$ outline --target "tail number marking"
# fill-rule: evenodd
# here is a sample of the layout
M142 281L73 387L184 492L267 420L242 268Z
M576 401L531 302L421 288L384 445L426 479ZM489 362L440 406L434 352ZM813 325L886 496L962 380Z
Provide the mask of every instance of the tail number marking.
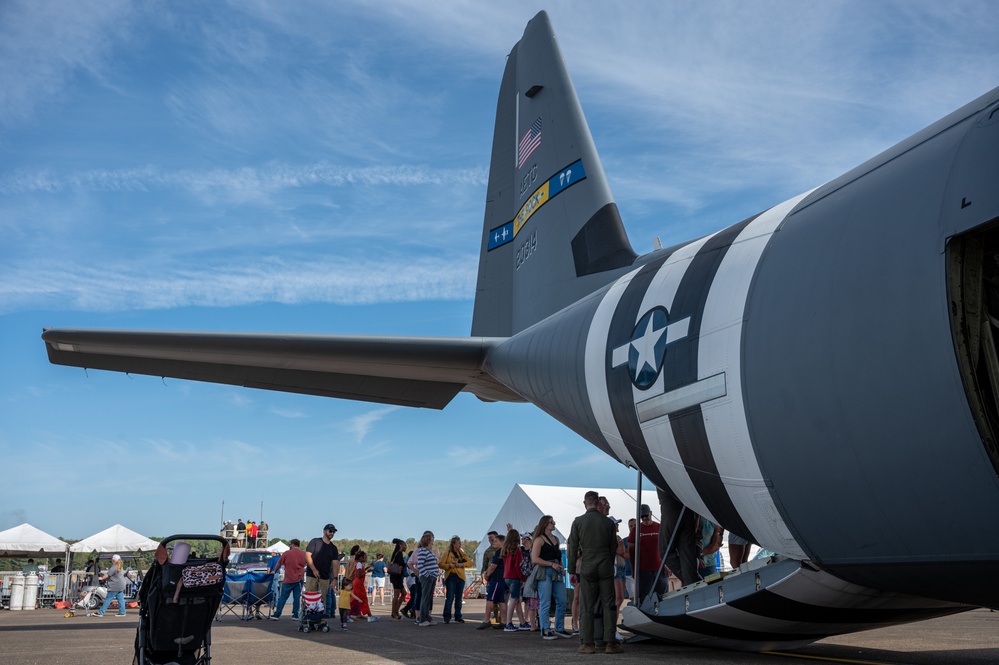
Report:
M515 258L515 269L518 270L524 263L529 258L537 251L538 244L537 237L537 231L535 230L528 236L522 244L518 247Z

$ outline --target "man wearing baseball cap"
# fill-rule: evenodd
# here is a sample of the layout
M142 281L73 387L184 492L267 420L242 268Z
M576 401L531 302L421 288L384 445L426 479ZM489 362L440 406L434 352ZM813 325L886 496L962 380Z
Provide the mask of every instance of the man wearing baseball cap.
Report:
M631 530L628 536L628 543L629 555L634 571L636 547L640 548L640 569L636 576L639 597L643 599L651 592L654 582L656 592L661 595L667 591L667 580L666 573L658 574L662 564L659 552L659 544L660 524L653 520L650 507L646 504L642 504L640 508L640 522L635 529ZM637 547L636 544L636 531L638 535Z
M333 524L329 523L324 526L322 537L312 538L306 548L306 568L305 573L306 591L320 591L326 599L331 578L337 580L339 573L339 550L331 541L337 530Z

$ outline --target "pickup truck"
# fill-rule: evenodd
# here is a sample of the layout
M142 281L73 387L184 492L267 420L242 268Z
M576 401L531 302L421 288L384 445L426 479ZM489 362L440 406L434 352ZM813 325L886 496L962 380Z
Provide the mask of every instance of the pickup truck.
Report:
M275 554L263 549L246 549L232 552L229 557L227 568L227 573L238 574L249 572L268 572L268 562Z

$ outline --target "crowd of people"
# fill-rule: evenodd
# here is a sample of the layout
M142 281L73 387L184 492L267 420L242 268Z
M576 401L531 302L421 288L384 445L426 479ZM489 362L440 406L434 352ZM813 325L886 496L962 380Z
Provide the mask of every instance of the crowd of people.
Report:
M599 645L608 653L621 653L621 636L616 630L618 613L628 598L644 598L653 593L661 595L673 587L692 583L716 573L715 554L722 544L722 528L685 510L671 513L667 496L660 495L665 517L673 521L664 528L653 520L649 505L640 506L640 520L629 519L627 537L619 536L620 520L612 516L608 499L591 490L582 497L584 513L572 521L564 560L553 516L544 514L532 531L521 533L509 523L505 534L490 530L480 572L486 599L485 617L477 629L496 628L509 632L536 632L544 641L578 637L581 653L594 653ZM303 550L298 539L291 540L289 550L271 561L271 571L285 570L272 620L280 620L289 597L293 599L292 617L299 618L301 591L318 591L338 609L341 631L354 621L377 621L370 608L374 600L385 606L385 587L390 584L391 620L411 619L419 628L437 625L433 612L435 589L442 584L445 598L440 617L444 624L465 622L461 611L471 558L454 535L440 556L435 548L435 534L425 530L415 548L408 552L405 540L392 539L393 550L387 558L380 552L370 556L357 545L342 556L333 540L337 530L333 524L326 524L320 537L312 538ZM749 543L731 537L730 561L734 568L748 559ZM574 589L571 613L567 611L567 580Z
M694 583L716 573L716 554L722 544L723 528L683 508L672 494L659 490L665 524L654 522L649 505L640 505L640 520L629 519L627 536L619 536L620 520L612 516L608 499L591 490L583 496L584 513L571 523L564 559L553 515L543 515L531 531L520 532L508 523L506 534L490 531L479 574L486 602L484 619L476 628L538 633L544 641L579 637L581 653L593 653L599 643L609 653L619 653L621 637L616 630L618 613L629 599L641 599ZM419 628L437 625L433 612L435 590L440 583L444 592L442 623L465 624L462 612L464 595L473 561L456 535L438 557L434 533L425 530L416 547L408 552L406 540L393 538L391 555L376 553L372 557L355 544L347 554L341 554L333 540L338 529L331 523L303 549L298 539L292 539L288 550L268 561L269 573L284 571L271 620L280 620L288 600L292 598L292 617L300 618L302 591L319 592L327 601L326 608L337 607L342 631L353 621L377 621L370 608L374 600L384 606L388 585L391 620L411 619ZM112 602L118 600L119 616L126 615L123 594L129 583L118 554L113 556L108 571L100 573L91 559L86 566L87 583L106 583L108 594L96 616L103 616ZM730 533L729 562L733 569L748 561L751 543ZM238 541L253 547L260 529L268 525L239 522L228 525ZM567 579L573 588L571 613L567 605ZM24 573L39 571L30 559ZM51 572L65 570L60 559ZM257 605L256 618L263 618Z
M267 523L261 520L259 524L253 520L244 521L241 517L235 522L228 520L224 522L220 535L227 540L230 544L240 548L247 548L251 549L267 544L269 528Z

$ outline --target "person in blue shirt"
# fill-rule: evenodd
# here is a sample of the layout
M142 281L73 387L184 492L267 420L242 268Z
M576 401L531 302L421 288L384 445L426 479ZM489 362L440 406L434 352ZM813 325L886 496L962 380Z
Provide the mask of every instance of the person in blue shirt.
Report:
M702 580L718 572L716 554L722 545L724 529L705 518L701 516L699 532L700 536L701 556L699 563L698 573Z
M385 596L386 572L387 566L382 553L377 553L375 562L370 565L371 572L372 592L371 599L373 603L377 591L381 605L385 606L384 594Z

